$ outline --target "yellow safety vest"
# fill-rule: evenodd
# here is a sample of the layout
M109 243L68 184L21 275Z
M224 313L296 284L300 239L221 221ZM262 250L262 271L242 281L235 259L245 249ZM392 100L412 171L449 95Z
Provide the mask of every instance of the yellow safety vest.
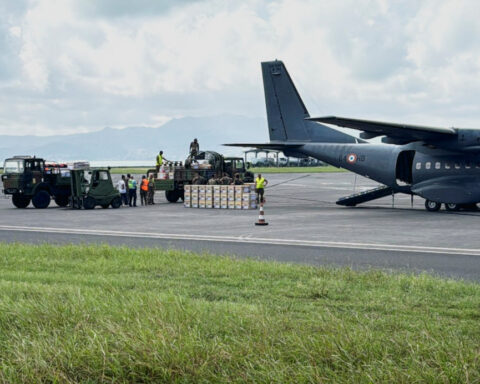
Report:
M160 166L163 164L163 159L162 155L157 155L157 165Z
M259 179L258 177L256 180L256 188L258 189L262 189L264 188L265 178L262 177L262 178Z

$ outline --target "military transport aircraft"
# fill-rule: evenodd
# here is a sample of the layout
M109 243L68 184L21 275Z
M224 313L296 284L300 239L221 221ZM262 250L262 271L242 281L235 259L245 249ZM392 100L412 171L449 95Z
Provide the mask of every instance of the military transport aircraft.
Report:
M314 118L310 116L282 61L262 62L262 67L270 143L247 143L225 144L230 146L251 147L266 149L281 150L286 156L299 157L314 157L337 167L341 167L381 183L381 187L343 198L337 201L338 205L352 206L396 193L403 193L420 196L426 199L425 206L428 211L438 211L443 203L447 210L457 210L461 208L473 208L480 200L480 129L444 128L390 123L331 116ZM362 131L359 139L324 125L329 124ZM383 135L382 143L375 144L364 141Z

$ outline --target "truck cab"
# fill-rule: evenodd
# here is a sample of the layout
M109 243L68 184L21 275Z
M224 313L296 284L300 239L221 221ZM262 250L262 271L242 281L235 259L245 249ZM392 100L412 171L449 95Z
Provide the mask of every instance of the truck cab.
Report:
M3 193L7 195L12 195L12 202L18 208L26 208L32 202L35 208L46 208L50 203L52 196L58 206L67 206L70 193L70 173L59 165L55 164L46 168L45 159L28 156L15 156L4 161L4 174L2 175L3 189Z

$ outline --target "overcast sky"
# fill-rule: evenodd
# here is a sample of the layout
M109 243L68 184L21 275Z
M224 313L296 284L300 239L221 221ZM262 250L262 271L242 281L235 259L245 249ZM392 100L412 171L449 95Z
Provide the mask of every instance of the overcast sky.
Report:
M84 132L106 127L157 126L175 117L212 115L230 113L255 117L265 115L260 62L277 58L284 61L311 114L316 115L335 114L345 116L444 126L480 127L480 24L477 19L480 12L480 2L466 1L298 0L261 1L99 0L0 0L0 134L41 134Z

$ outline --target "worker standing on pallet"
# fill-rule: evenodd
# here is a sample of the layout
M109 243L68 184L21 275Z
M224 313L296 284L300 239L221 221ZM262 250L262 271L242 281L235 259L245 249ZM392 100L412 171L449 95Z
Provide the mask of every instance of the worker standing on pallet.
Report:
M199 151L199 144L197 138L196 138L191 142L190 147L190 155L192 158L198 155Z
M164 163L165 161L169 161L167 159L163 157L163 151L160 151L156 158L156 169L157 173L158 173L161 167Z
M259 173L255 181L256 186L257 200L257 204L262 203L263 205L264 201L264 189L267 184L268 186L268 181L260 174Z

